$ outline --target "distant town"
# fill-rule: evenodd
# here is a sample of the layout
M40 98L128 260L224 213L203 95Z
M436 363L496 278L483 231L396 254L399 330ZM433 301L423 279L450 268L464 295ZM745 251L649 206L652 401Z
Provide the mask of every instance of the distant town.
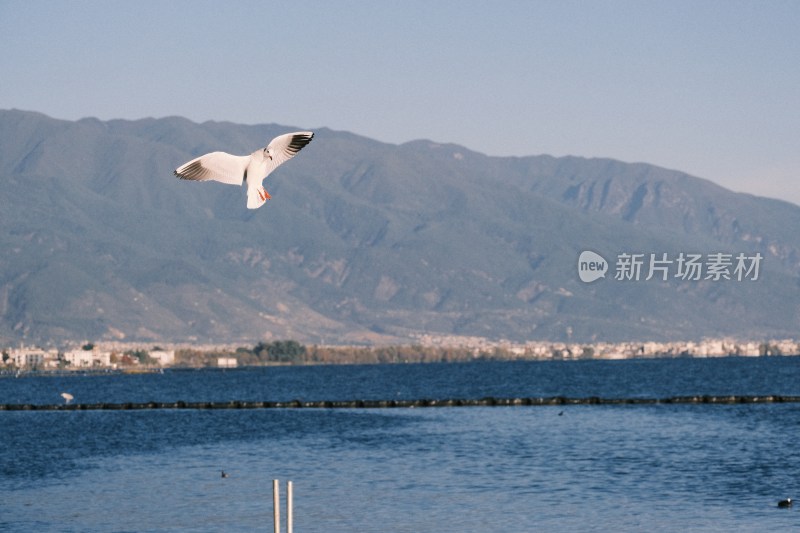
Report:
M4 347L0 359L0 373L6 374L33 371L99 371L146 372L169 368L225 368L285 364L361 364L439 362L464 362L480 360L566 360L651 358L666 357L789 356L800 354L800 340L743 341L726 339L678 342L605 342L587 343L543 342L513 343L509 341L493 341L477 337L427 335L419 335L415 344L386 346L307 346L293 340L260 342L254 346L214 345L160 345L137 343L78 343L60 348L46 348L22 345Z

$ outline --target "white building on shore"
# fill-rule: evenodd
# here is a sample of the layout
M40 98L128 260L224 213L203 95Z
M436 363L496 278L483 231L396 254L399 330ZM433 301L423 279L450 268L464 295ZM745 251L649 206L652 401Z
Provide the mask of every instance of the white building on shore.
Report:
M7 350L9 362L20 368L45 368L52 361L56 360L58 356L58 352L54 350L47 350L35 347L23 347Z
M175 360L175 350L168 350L156 349L149 352L150 358L157 361L160 366L170 366L174 364Z
M73 368L111 367L111 353L97 350L88 350L78 349L64 352L63 359Z
M218 357L217 360L217 366L220 368L236 368L238 365L237 359L234 357Z

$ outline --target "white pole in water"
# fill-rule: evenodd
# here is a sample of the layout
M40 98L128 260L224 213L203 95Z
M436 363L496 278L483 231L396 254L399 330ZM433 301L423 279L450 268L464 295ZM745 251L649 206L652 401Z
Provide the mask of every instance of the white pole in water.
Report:
M287 485L287 533L293 533L293 482L288 480Z
M280 533L280 516L279 493L279 480L275 479L273 482L273 499L274 521L274 533Z

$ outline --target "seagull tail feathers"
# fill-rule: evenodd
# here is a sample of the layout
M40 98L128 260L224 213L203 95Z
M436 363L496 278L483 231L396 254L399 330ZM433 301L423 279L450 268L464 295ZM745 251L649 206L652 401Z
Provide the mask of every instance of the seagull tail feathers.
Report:
M256 209L261 207L265 202L271 198L269 194L263 186L248 188L247 195L247 209Z

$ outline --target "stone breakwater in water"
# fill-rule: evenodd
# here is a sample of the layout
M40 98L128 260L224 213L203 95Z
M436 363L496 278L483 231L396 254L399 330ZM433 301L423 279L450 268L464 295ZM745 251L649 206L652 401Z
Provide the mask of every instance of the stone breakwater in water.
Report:
M800 403L800 396L771 395L759 396L721 396L699 395L662 398L603 398L597 397L575 398L562 397L508 398L489 397L478 399L444 399L307 401L298 400L284 401L174 402L101 403L87 404L0 404L0 411L61 411L171 409L297 409L301 408L320 409L355 409L449 407L514 406L601 405L694 404L795 403Z

